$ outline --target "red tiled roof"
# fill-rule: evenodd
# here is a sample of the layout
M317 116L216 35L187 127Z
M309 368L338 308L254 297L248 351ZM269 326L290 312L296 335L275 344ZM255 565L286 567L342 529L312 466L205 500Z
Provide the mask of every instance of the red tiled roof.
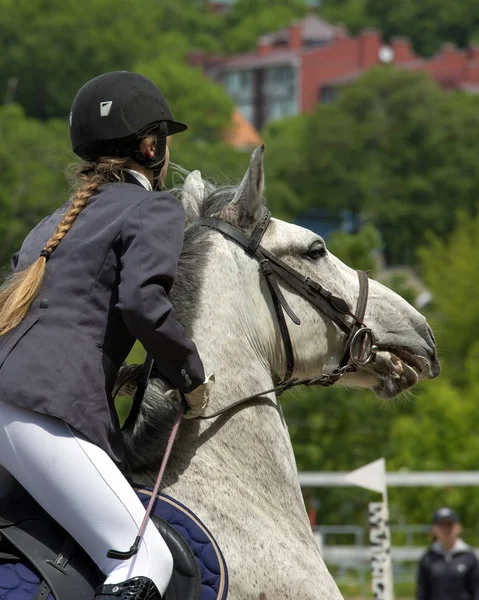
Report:
M336 34L336 28L325 21L314 15L311 15L297 22L301 27L303 41L314 42L323 42L332 41ZM276 32L266 35L261 38L264 42L274 45L274 44L287 42L289 38L289 28L285 28Z
M226 60L218 66L218 71L229 70L233 68L238 69L242 69L284 65L288 65L294 63L301 54L303 49L293 50L285 50L273 49L270 54L260 55L251 53L245 54L240 54L232 57Z
M263 141L260 135L253 125L244 117L238 109L235 109L233 114L231 126L225 135L225 141L238 149L250 149L262 144Z

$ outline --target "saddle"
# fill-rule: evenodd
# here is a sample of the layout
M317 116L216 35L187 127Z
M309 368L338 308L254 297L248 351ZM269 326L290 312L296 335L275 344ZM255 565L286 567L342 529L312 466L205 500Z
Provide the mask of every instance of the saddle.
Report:
M94 589L103 582L104 578L87 554L35 501L19 484L10 495L0 500L0 599L9 598L13 589L15 600L88 600L94 597ZM187 508L167 496L161 495L152 519L166 543L174 559L174 570L170 584L164 596L164 600L202 600L206 598L225 600L227 591L227 573L222 556L216 546L216 555L222 563L211 561L211 551L205 551L205 542L197 531L188 536L188 526L181 522L192 517ZM144 487L136 490L140 498L146 504L152 491ZM205 530L209 542L214 540L202 523L193 514L195 527L199 524ZM210 567L201 558L203 553L209 558ZM188 543L180 532L190 538ZM197 538L197 549L194 541L192 537ZM176 524L170 525L169 520Z

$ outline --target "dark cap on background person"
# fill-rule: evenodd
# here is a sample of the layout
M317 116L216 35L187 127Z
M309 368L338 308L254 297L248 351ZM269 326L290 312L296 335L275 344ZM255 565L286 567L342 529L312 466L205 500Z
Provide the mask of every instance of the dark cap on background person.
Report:
M452 523L459 523L459 519L458 515L455 511L450 508L446 507L442 507L435 512L433 516L432 523L434 524L438 524L446 521Z

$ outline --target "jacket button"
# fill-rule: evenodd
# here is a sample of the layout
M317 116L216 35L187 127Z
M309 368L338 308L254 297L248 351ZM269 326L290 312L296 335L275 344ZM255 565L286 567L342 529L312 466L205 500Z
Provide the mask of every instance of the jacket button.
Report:
M49 307L49 300L45 298L43 299L42 299L39 306L41 307L39 308L45 309Z
M182 369L181 372L180 372L183 377L186 375L186 370L184 369Z

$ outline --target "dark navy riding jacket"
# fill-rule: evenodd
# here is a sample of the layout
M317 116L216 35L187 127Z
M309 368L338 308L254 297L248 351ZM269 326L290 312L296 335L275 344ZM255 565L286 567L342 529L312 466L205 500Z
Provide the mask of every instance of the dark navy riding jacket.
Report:
M166 193L148 191L128 175L128 182L107 185L91 198L49 260L40 293L23 321L13 330L0 338L0 400L60 418L102 448L117 462L122 462L123 447L119 425L112 399L112 392L119 368L138 338L153 357L161 374L183 393L189 392L204 381L204 370L194 344L187 337L168 298L175 276L184 236L185 218L183 208L174 197ZM41 222L27 237L14 261L17 269L24 268L36 260L66 209L67 204Z

